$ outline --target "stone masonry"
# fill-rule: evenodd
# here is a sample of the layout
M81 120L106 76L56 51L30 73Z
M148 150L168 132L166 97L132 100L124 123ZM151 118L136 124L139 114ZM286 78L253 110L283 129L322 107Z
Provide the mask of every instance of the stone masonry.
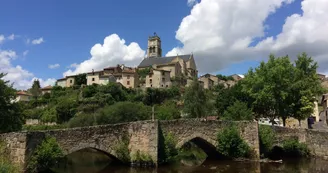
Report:
M129 143L129 150L131 156L138 151L141 153L151 156L152 159L157 165L159 156L158 154L160 146L159 140L159 136L171 132L177 139L177 149L187 142L198 138L210 145L206 146L216 147L217 143L216 138L219 131L225 127L229 127L229 123L220 121L203 121L191 119L187 119L185 120L159 121L143 121L110 125L97 126L77 128L47 131L27 132L0 134L0 140L5 144L9 159L13 162L21 166L23 170L37 146L48 136L54 137L63 151L66 155L85 148L92 148L103 152L112 157L117 158L117 153L115 153L115 147L120 144L124 140L128 139ZM258 127L257 122L241 122L233 122L239 129L242 137L253 150L255 158L259 158L259 150ZM202 147L205 151L207 148Z

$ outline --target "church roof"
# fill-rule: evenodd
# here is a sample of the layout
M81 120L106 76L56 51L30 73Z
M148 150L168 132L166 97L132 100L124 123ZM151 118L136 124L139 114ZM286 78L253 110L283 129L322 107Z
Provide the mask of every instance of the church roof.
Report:
M189 54L187 55L170 56L168 57L155 57L147 58L143 59L143 60L139 65L138 67L147 67L151 66L155 64L166 64L171 62L174 58L178 57L184 60L184 61L188 61L191 56L191 54Z

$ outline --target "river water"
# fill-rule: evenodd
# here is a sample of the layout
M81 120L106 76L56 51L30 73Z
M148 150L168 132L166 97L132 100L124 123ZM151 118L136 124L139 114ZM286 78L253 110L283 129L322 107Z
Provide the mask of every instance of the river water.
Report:
M66 162L59 165L52 169L54 172L63 173L328 173L328 161L316 159L286 159L281 163L269 163L247 162L208 160L199 165L193 166L186 166L182 164L178 164L161 166L157 168L133 168L126 166L120 165L116 165L110 161L108 157L102 154L97 153L83 152L77 152L79 153L72 154Z

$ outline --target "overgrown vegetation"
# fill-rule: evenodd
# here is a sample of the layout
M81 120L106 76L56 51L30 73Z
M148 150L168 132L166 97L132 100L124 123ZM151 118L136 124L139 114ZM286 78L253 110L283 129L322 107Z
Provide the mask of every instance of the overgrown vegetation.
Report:
M42 142L35 150L32 155L29 161L28 160L27 170L32 173L42 172L43 171L48 170L55 165L56 165L59 160L63 157L63 153L56 141L56 139L51 137L46 137Z
M129 145L129 138L125 136L121 139L121 140L114 148L114 149L117 154L118 159L124 163L130 163L131 161L129 147L128 149Z
M310 155L310 151L305 143L301 143L296 139L288 139L290 140L285 140L283 143L283 147L284 155L288 157L308 157Z
M246 158L250 156L251 149L250 148L247 144L241 137L237 128L233 125L230 126L225 128L220 131L217 136L218 145L217 146L217 151L226 157L231 158Z
M273 131L271 126L263 125L259 125L259 135L260 149L261 157L267 157L268 155L271 151L273 147L275 136L274 131Z

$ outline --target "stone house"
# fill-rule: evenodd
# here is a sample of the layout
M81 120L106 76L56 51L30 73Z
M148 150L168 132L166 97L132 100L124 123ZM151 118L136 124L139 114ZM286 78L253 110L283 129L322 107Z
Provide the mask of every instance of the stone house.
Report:
M18 91L16 94L16 99L12 102L27 102L31 100L32 99L32 95L24 91Z
M201 76L198 80L202 82L203 84L203 88L206 89L210 89L215 85L213 80L208 76L206 75L202 75L204 76Z
M230 76L235 80L233 81L237 81L236 82L243 79L244 77L244 75L236 74L234 74Z
M53 86L48 85L50 86L47 86L43 88L41 88L42 95L44 95L46 93L51 93L52 87Z
M158 69L151 69L149 73L146 77L146 87L149 88L149 87L156 88L166 88L171 87L172 84L170 76L171 71L169 71Z
M62 79L58 79L56 83L56 85L62 87L66 87L66 78L60 78Z
M317 77L318 76L320 80L324 81L326 79L326 75L317 73Z

